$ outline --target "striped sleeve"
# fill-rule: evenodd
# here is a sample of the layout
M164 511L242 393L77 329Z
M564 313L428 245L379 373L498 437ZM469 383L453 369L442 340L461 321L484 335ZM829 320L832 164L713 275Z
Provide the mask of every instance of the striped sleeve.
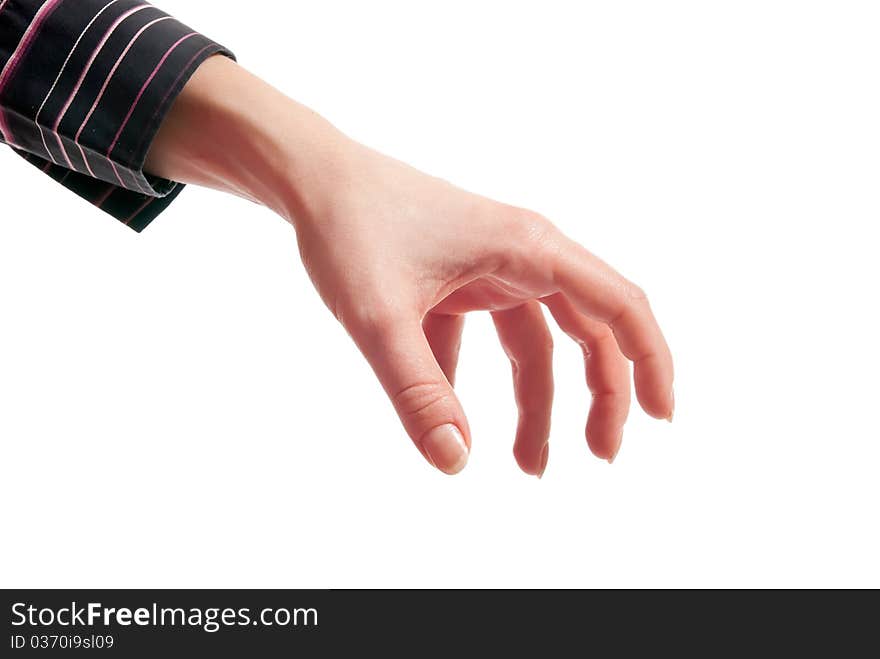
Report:
M0 139L44 173L139 233L180 194L183 184L150 175L142 170L149 147L172 103L196 69L206 58L219 53L233 58L232 53L143 0L0 0Z

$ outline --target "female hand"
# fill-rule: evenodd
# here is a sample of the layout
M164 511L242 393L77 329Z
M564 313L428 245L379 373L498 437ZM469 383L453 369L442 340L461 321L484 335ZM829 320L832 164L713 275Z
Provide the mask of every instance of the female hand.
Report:
M672 419L672 358L643 291L561 232L540 215L471 194L352 141L309 110L303 108L225 58L215 56L200 68L176 103L151 149L148 166L155 174L233 192L270 206L295 226L302 260L323 301L348 331L376 373L411 439L429 462L445 473L455 474L465 466L472 439L466 417L453 386L465 312L490 310L501 342L511 362L519 417L513 453L523 471L541 476L546 466L553 387L551 335L541 309L545 305L559 327L582 347L592 403L586 427L587 444L596 456L612 461L619 450L630 402L629 361L634 363L635 390L641 407L653 417Z

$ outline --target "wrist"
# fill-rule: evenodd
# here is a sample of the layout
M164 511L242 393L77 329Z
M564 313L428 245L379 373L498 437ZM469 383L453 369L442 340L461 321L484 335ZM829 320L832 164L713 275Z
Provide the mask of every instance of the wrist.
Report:
M156 137L147 158L147 168L153 174L185 183L192 183L235 194L269 207L293 224L306 221L321 204L320 191L336 178L352 142L316 113L292 100L227 58L220 56L209 59L198 69L178 98Z

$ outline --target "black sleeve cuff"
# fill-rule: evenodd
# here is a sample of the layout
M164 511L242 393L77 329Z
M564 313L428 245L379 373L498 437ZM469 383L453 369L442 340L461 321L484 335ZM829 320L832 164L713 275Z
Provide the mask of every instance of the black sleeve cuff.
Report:
M141 231L172 202L184 185L149 175L143 170L146 154L169 109L196 69L209 57L220 54L235 58L231 52L156 8L135 0L79 0L72 2L9 0L0 14L0 65L6 72L0 80L0 137L30 162L68 188L137 231Z

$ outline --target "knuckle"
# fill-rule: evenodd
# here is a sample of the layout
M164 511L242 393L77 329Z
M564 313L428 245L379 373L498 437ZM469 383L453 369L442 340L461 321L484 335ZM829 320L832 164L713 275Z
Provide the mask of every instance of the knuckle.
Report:
M648 298L643 289L628 280L624 280L620 285L621 294L620 306L619 310L610 323L613 326L627 315L639 315L649 308Z
M600 329L592 334L591 339L593 344L597 346L616 344L616 338L612 328L607 325L603 325Z
M512 225L509 229L514 238L529 249L542 248L551 243L556 233L556 227L545 217L536 212L524 209L516 209L512 214Z
M501 233L518 241L530 241L541 242L556 229L554 225L544 216L534 211L527 209L501 203L493 202L491 213Z
M407 386L392 396L392 401L395 408L401 416L414 425L420 425L420 421L425 422L452 396L447 384L437 381L426 381Z
M560 233L553 223L542 215L530 210L508 206L503 209L500 232L503 237L498 243L511 266L524 267L527 263L531 267L548 266L553 262L560 249ZM548 270L547 277L551 274Z
M625 291L628 298L634 302L639 303L647 303L648 300L647 295L643 289L631 281L625 281Z
M611 325L602 325L601 327L588 332L584 338L584 345L588 353L590 357L594 351L611 349L618 343Z

